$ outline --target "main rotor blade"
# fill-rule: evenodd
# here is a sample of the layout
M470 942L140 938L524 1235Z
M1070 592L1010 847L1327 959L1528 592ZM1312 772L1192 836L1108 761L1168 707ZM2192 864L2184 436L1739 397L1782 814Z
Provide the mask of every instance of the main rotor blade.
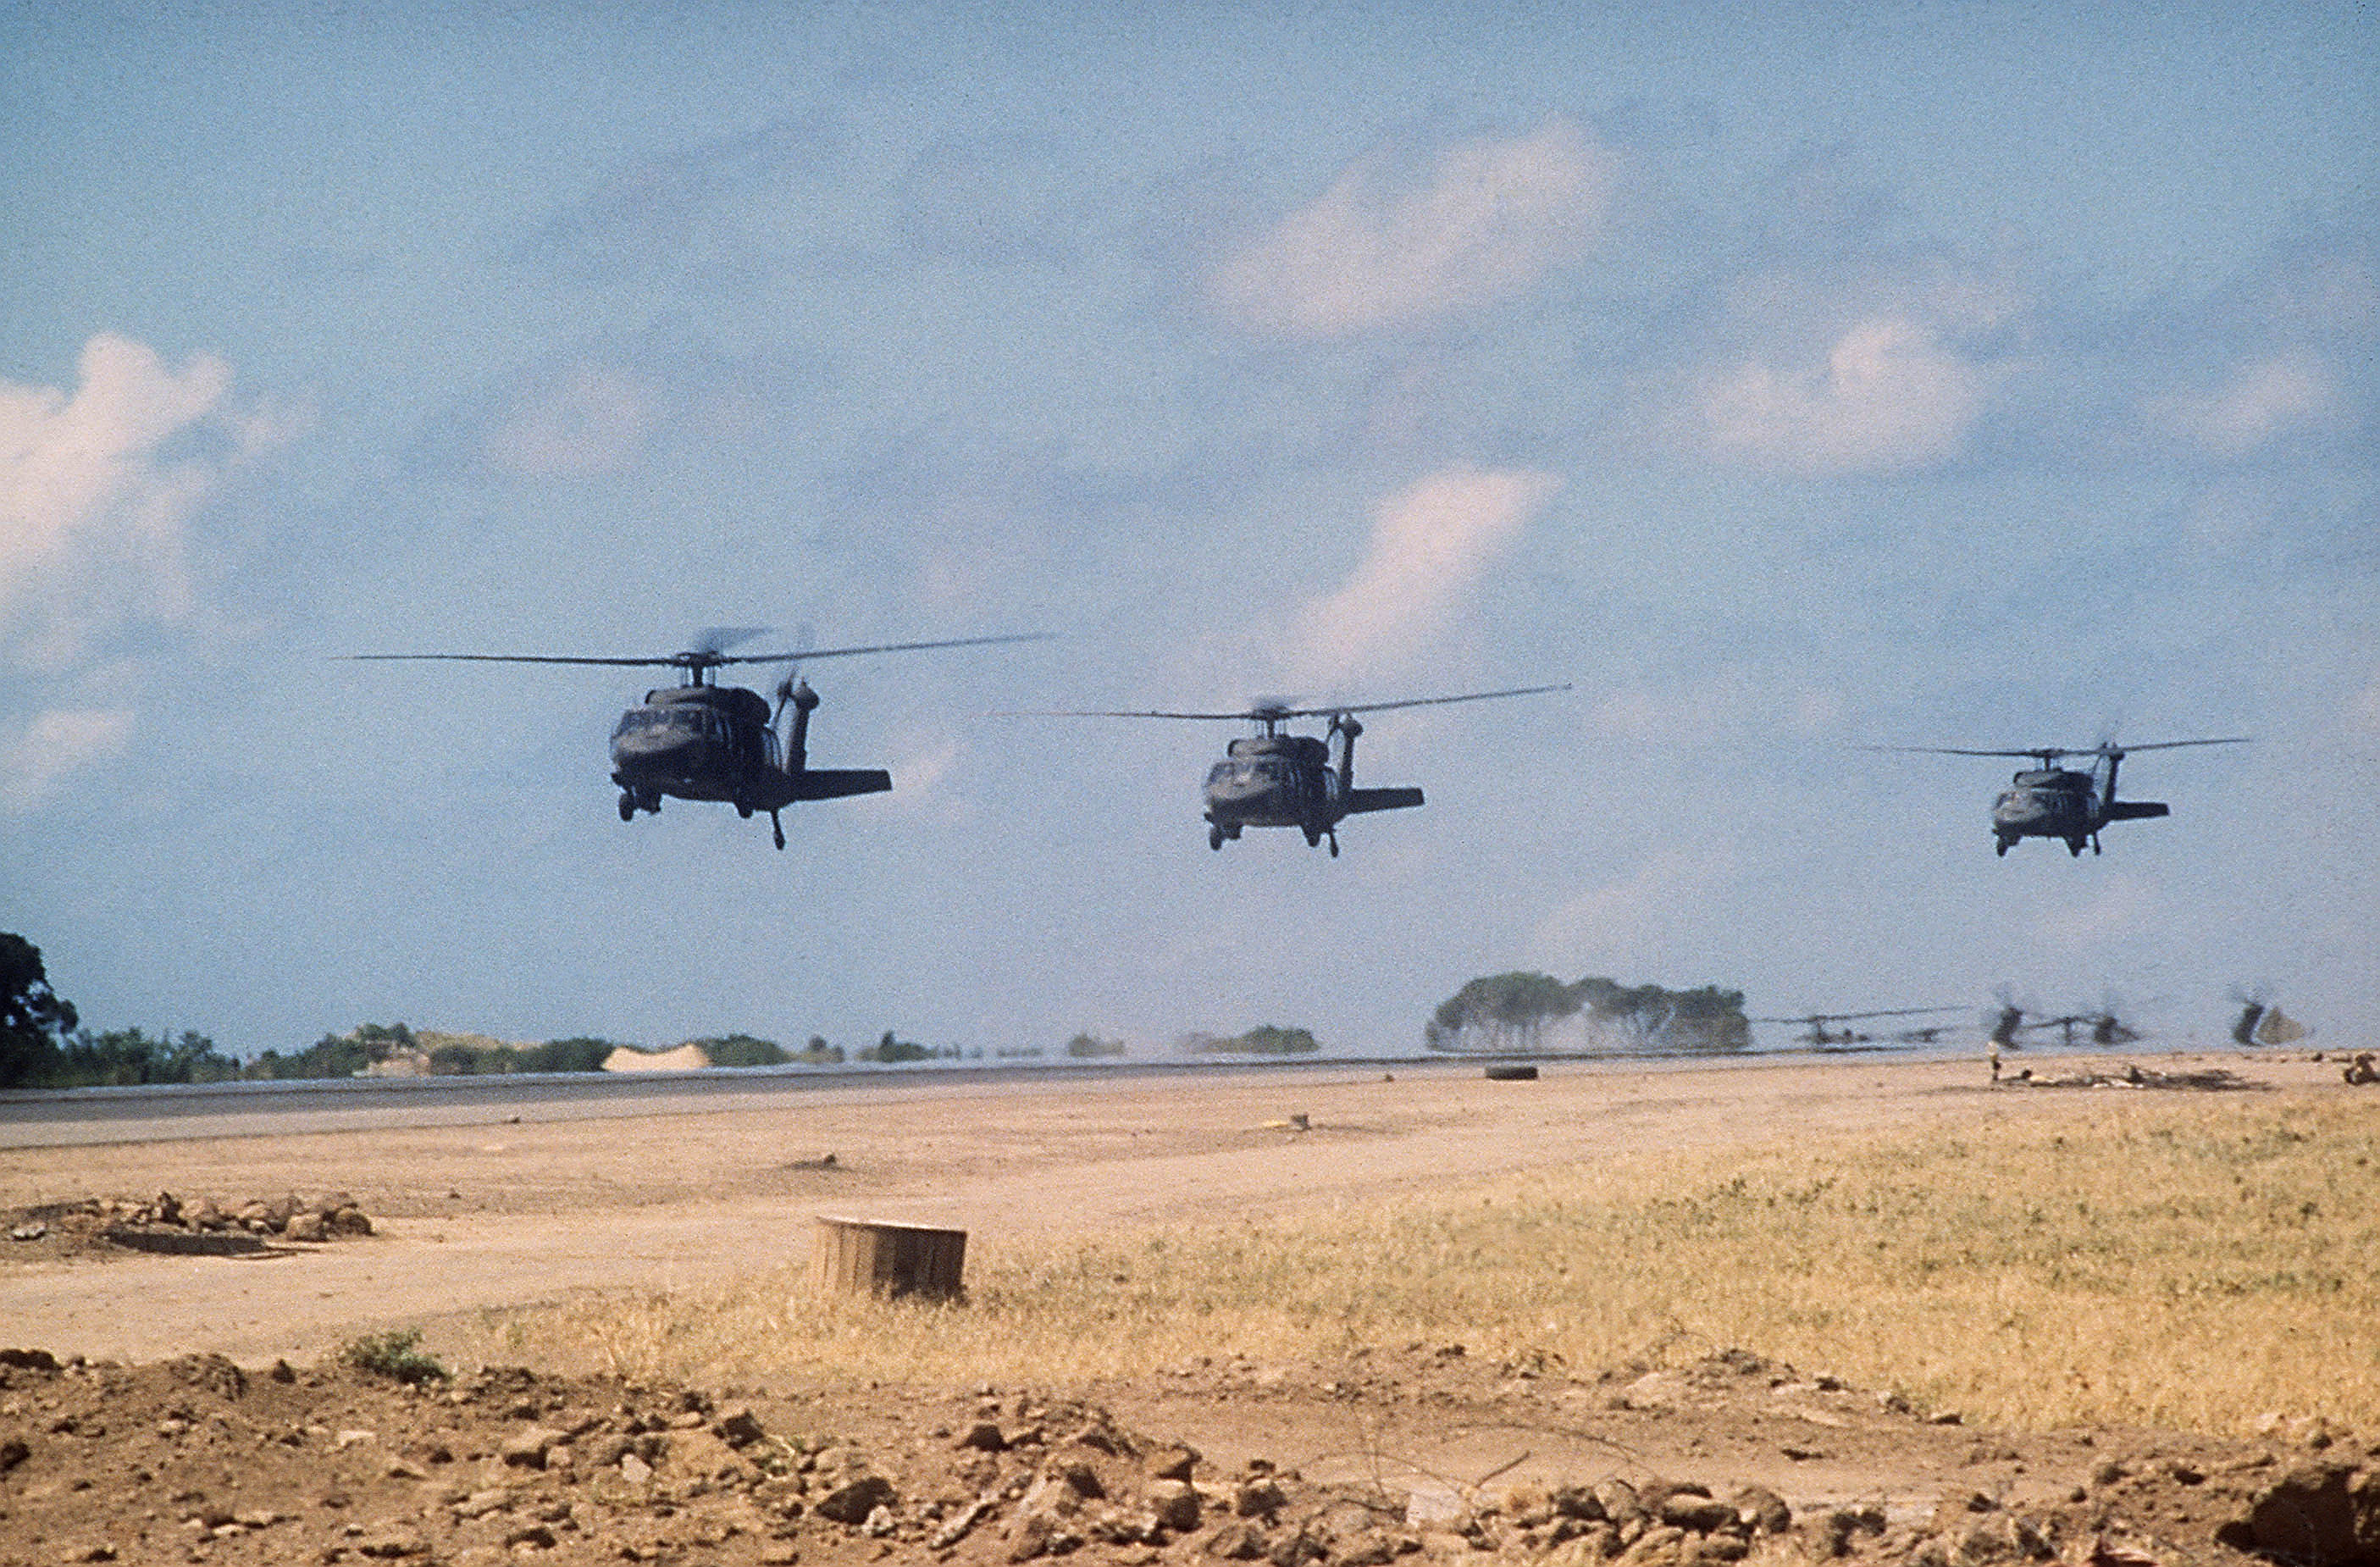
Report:
M2253 737L2241 736L2208 739L2197 739L2138 744L2112 743L2109 748L2124 754L2146 750L2228 744L2252 743Z
M813 659L1047 639L1057 634L1038 632L943 640L806 650L763 655L728 655L705 647L666 655L644 657L611 657L432 653L344 655L353 661L407 662L473 662L621 667L714 667L726 664L798 662Z
M680 665L684 661L683 655L631 658L439 653L415 653L411 654L371 654L341 656L350 662L488 662L519 663L641 667L645 666L666 667Z
M818 659L911 650L921 650L1052 639L1057 633L1033 632L952 639L826 649L811 649L760 655L721 655L714 662L721 664L797 662Z
M1950 755L1973 757L2029 758L2060 758L2070 755L2096 754L2083 748L2045 747L1990 749L1905 746L1864 746L1857 748L1872 752L1888 752Z
M1450 696L1362 704L1342 704L1301 708L1270 705L1224 711L1194 711L1161 710L1038 710L996 712L989 716L1084 716L1208 721L1264 722L1447 704L1572 689L1571 683Z

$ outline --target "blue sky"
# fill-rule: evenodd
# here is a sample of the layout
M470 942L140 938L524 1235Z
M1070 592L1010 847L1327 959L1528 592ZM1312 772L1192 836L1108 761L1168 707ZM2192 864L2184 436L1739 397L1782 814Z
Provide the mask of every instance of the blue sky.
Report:
M2303 6L0 6L0 910L95 1026L198 1028L237 1051L295 1046L368 1019L536 1038L903 1037L990 1050L1295 1023L1350 1051L1411 1048L1430 1008L1475 974L1514 967L1747 990L1756 1012L1986 1002L1998 986L2055 1009L2119 1002L2171 1039L2219 1036L2232 988L2255 986L2344 1043L2380 1024L2377 468L2380 55L2368 10ZM847 643L1050 629L1050 644L817 664L819 765L891 767L892 796L795 808L788 853L720 807L616 821L604 737L644 682L601 671L346 664L350 651L662 654L722 624ZM1337 862L1279 832L1207 851L1196 787L1226 727L987 718L1000 709L1382 699L1548 680L1569 695L1382 716L1364 740L1365 781L1424 785L1428 808L1350 822ZM2109 831L2104 858L2032 842L1996 860L1985 817L2004 765L1860 747L2073 745L2238 734L2255 746L2140 756L2125 783L2176 814Z

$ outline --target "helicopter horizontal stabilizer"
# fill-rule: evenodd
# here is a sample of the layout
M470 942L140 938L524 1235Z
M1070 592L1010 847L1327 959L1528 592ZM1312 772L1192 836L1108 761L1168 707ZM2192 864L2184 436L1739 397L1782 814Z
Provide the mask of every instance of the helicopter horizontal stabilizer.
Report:
M1344 795L1346 814L1356 814L1401 808L1419 808L1424 804L1423 791L1419 787L1353 788Z
M2108 820L2113 820L2167 817L2171 813L2168 803L2138 800L2117 800L2108 805Z
M889 772L880 769L862 770L806 770L787 777L793 800L815 800L842 797L888 791L892 787Z

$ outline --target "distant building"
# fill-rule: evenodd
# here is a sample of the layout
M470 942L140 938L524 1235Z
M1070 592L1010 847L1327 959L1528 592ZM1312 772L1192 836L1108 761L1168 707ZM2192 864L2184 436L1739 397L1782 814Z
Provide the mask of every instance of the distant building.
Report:
M602 1069L607 1072L700 1071L712 1065L709 1057L699 1045L689 1043L664 1051L649 1051L628 1047L616 1048L603 1061Z

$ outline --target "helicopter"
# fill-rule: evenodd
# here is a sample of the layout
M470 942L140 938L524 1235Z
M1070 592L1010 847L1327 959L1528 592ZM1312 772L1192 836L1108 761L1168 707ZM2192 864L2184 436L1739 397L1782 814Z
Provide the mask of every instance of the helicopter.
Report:
M1250 722L1261 726L1261 733L1230 740L1225 758L1212 765L1203 784L1209 848L1218 851L1249 827L1300 828L1310 848L1327 842L1332 858L1341 853L1335 827L1349 815L1422 807L1425 796L1419 787L1356 788L1353 783L1354 743L1365 728L1354 714L1505 698L1571 689L1563 684L1429 698L1300 709L1281 700L1259 700L1247 709L1234 711L1075 711L1002 714L997 716L1103 717ZM1292 720L1315 716L1329 720L1323 737L1281 734L1281 726Z
M2090 748L2035 747L2012 749L1976 749L1923 747L1876 747L1869 749L1965 756L2029 758L2038 762L2037 768L2019 770L1994 804L1992 815L1997 855L2003 856L2021 837L2031 836L2062 839L2075 858L2087 844L2095 855L2101 853L2099 832L2112 821L2168 816L2171 810L2166 803L2116 798L2117 773L2122 759L2131 752L2190 747L2249 743L2250 737L2224 737L2119 746L2110 741ZM2075 771L2057 765L2066 757L2094 758L2087 771Z
M1913 1008L1879 1010L1848 1014L1812 1014L1800 1016L1755 1017L1750 1022L1771 1024L1799 1023L1806 1027L1802 1041L1816 1049L1876 1042L1876 1037L1848 1026L1831 1032L1827 1025L1851 1023L1876 1018L1931 1014L1961 1010L1956 1007L1936 1006ZM1949 1025L1933 1025L1900 1030L1892 1037L1895 1043L1934 1043Z
M890 791L892 778L883 769L811 769L807 764L808 729L821 698L790 669L776 689L775 710L755 690L715 683L715 670L732 664L798 663L820 659L1043 639L1047 632L733 656L723 650L762 633L759 628L705 631L691 649L654 658L429 653L348 655L361 662L455 662L673 668L681 672L679 686L649 690L640 704L623 712L611 736L612 780L621 789L617 809L624 823L641 811L658 814L663 796L733 804L744 819L766 811L780 852L787 845L779 812L789 804ZM776 728L789 706L795 717L782 745Z

